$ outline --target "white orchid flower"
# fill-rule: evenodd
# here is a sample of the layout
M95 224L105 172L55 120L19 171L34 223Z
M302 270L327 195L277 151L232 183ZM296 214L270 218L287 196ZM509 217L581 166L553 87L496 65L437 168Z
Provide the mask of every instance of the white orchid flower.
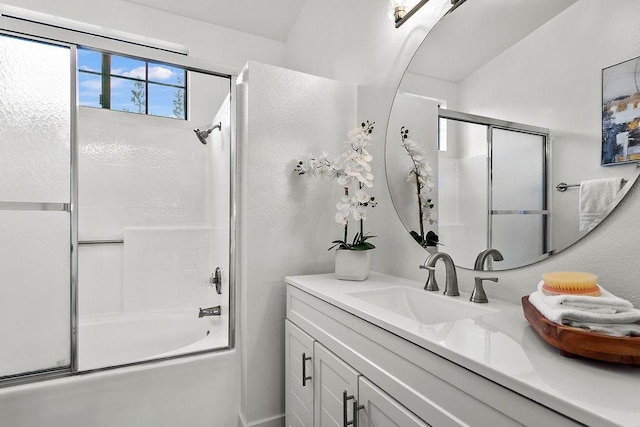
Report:
M345 150L341 156L330 161L326 152L316 157L310 155L308 159L298 162L294 170L300 175L335 178L346 194L356 186L356 195L344 195L336 205L335 221L345 227L345 240L349 218L362 221L366 220L367 207L375 206L373 199L362 188L373 186L373 176L370 163L373 158L366 148L372 140L371 134L375 123L368 122L362 122L361 126L349 132L349 141L345 141ZM352 245L362 245L372 247L362 235L360 240ZM349 247L350 243L344 245Z
M352 209L352 214L354 219L357 220L362 220L366 221L366 207L359 205Z
M348 221L349 213L350 212L345 213L344 211L338 211L335 216L335 221L340 224L342 225L346 225Z
M416 182L417 177L419 199L419 203L423 213L422 220L426 220L433 224L436 220L436 213L433 209L433 203L431 203L430 194L436 186L435 176L432 168L425 155L416 142L408 137L408 131L404 127L401 129L402 141L402 145L405 149L411 158L413 165L407 176L407 181Z
M343 170L343 174L337 177L337 181L340 186L345 187L345 188L350 186L352 178L350 175L345 174Z
M371 196L361 189L359 189L356 193L355 198L358 203L363 203L361 204L367 203L371 200Z

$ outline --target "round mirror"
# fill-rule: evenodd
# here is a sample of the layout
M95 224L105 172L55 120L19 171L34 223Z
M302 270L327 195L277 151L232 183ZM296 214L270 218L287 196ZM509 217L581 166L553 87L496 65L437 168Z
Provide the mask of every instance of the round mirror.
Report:
M391 110L386 138L385 161L388 184L396 211L407 230L424 249L449 253L459 267L501 270L523 266L547 258L570 246L599 224L627 192L638 176L637 163L640 157L640 32L635 20L640 8L634 0L607 2L595 0L494 0L490 1L467 1L443 17L424 40L402 78ZM491 248L496 249L482 263L477 255Z

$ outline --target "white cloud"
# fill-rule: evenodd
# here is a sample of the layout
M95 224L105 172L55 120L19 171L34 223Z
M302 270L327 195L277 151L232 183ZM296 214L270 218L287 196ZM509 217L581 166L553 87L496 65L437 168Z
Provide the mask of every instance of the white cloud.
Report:
M133 69L127 72L121 73L122 76L140 79L144 79L145 77L145 68L146 67L142 66Z
M164 67L158 66L149 67L149 79L156 80L166 80L172 77L174 73L169 69ZM145 68L146 67L142 66L120 74L126 77L136 78L141 79L145 79Z
M100 91L102 87L102 84L100 79L92 79L90 80L85 80L81 82L80 81L80 86L86 89L93 91Z
M170 69L159 66L149 67L149 77L150 79L159 80L165 80L170 78L173 76L173 72Z

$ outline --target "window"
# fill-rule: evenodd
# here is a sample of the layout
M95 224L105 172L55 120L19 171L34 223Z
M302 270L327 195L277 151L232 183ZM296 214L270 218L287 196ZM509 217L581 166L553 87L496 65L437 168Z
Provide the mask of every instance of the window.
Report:
M85 106L186 120L186 70L178 67L83 48L78 48L78 74L79 84L78 89L80 105Z

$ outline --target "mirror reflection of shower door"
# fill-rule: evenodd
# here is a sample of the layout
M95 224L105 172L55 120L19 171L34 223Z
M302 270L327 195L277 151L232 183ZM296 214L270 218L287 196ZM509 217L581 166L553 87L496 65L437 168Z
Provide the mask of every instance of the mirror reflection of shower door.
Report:
M447 131L448 149L438 153L440 165L438 184L442 194L456 195L447 199L440 197L440 240L447 245L445 249L459 265L473 267L476 255L484 249L493 248L500 250L505 258L499 264L500 269L510 268L543 257L549 250L549 212L546 191L548 156L548 129L448 110L439 109L439 119L447 121ZM491 259L486 266L491 267Z
M539 259L548 252L548 219L549 215L546 192L546 177L547 139L546 135L529 133L511 129L504 129L491 126L489 130L490 157L489 166L489 179L490 183L489 202L488 246L500 250L505 256L500 265L501 269L521 265L527 261Z
M0 275L0 378L34 372L70 369L71 365L71 198L71 86L72 76L70 48L0 34Z

